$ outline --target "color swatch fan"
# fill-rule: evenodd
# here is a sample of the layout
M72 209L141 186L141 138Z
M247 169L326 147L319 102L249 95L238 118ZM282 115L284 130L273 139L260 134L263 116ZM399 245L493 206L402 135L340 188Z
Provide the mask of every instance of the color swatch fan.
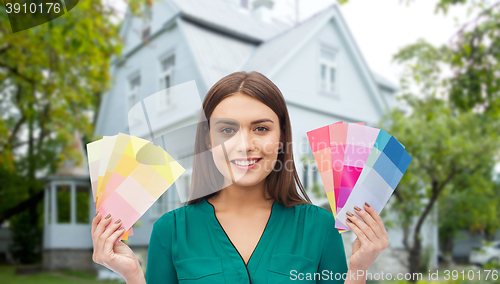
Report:
M362 208L365 202L371 205L376 211L380 213L398 184L412 159L406 151L404 146L393 137L383 130L366 126L362 123L347 123L339 122L307 132L308 137L318 170L322 180L329 203L336 220L336 227L341 233L350 230L346 224L346 211L356 214L354 206Z
M114 136L105 136L100 140L87 144L87 152L91 183L95 207L104 216L111 214L113 222L119 218L122 222L122 226L126 229L120 239L125 240L132 234L132 226L154 203L181 175L186 170L160 147L155 145L149 141L120 133Z

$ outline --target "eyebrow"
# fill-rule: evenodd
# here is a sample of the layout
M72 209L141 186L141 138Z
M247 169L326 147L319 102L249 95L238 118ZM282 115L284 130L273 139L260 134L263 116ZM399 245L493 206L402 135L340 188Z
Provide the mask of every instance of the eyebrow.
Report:
M251 122L251 124L256 124L265 122L269 122L274 123L271 119L267 118L263 118L265 119L262 119Z
M232 125L237 125L239 124L232 121L234 120L218 120L214 125L221 123ZM271 119L267 118L262 119L256 120L250 123L251 125L265 122L269 122L274 123Z

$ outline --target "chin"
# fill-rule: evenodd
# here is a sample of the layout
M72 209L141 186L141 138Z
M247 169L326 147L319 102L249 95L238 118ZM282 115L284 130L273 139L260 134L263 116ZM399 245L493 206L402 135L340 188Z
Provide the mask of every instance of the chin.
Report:
M247 176L245 176L233 182L234 185L236 185L244 187L248 187L255 186L259 184L264 180L262 179L258 179L255 177Z

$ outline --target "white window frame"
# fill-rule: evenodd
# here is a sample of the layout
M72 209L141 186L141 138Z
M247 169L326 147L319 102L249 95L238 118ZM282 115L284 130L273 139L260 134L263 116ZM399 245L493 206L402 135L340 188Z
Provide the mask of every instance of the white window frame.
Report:
M129 113L131 109L139 100L142 80L141 75L138 71L131 76L127 79L127 99L128 111ZM134 122L140 120L140 116L141 112L133 112L131 118L132 118ZM133 80L134 82L137 78L139 81L138 86L134 85Z
M170 88L173 86L174 77L175 73L175 52L170 52L160 58L158 62L159 66L159 90L162 91L166 89L166 91L161 93L158 97L158 104L160 112L173 106L173 100ZM173 57L173 65L169 66L171 67L163 71L163 62L168 60ZM169 85L166 84L166 79L168 75L169 81Z
M324 44L320 44L319 53L319 66L318 70L319 74L319 87L320 93L326 94L326 95L338 98L339 92L338 84L339 86L338 57L339 53L338 49L332 47ZM323 51L325 51L333 53L333 59L328 59L323 56ZM323 77L323 68L327 69L326 70L324 79ZM333 84L331 78L332 78L332 70L334 75L333 80Z

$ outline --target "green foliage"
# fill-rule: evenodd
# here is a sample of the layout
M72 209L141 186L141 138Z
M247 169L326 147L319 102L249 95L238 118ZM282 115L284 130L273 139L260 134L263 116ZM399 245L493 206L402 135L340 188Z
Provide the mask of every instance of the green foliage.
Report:
M499 187L493 180L494 165L499 161L500 125L498 118L500 111L500 77L498 73L500 60L499 7L500 3L485 7L475 1L449 1L443 0L438 2L436 9L446 13L451 6L465 3L476 9L483 8L473 26L465 26L451 39L450 44L437 47L421 39L403 48L394 56L394 60L406 68L401 80L402 90L401 99L407 111L394 110L385 117L382 123L405 147L414 158L395 193L396 199L391 201L391 208L399 213L397 223L404 228L404 244L407 249L420 251L420 232L423 222L432 214L434 206L438 204L438 223L441 239L452 240L459 230L494 232L500 228L500 209ZM410 258L410 270L415 271L420 263Z
M465 202L468 197L484 200L494 194L494 188L492 182L491 171L498 155L499 138L496 134L500 130L497 122L484 123L484 117L476 113L453 110L445 100L430 97L422 99L406 93L405 100L413 112L408 116L397 110L393 111L383 123L388 126L390 121L390 133L406 146L407 151L412 155L413 160L396 191L398 199L391 207L399 212L401 225L409 226L413 217L420 216L431 200L439 198L464 201L470 210L474 210L485 217L481 220L477 215L472 218L475 222L456 222L460 213L454 214L440 215L440 222L446 223L448 217L450 222L456 225L467 224L473 227L491 225L496 215L491 213L498 204L489 199L487 206L483 203ZM430 85L424 81L423 85ZM472 219L468 215L467 220Z
M42 252L41 245L43 227L41 214L37 214L34 226L30 215L28 211L24 211L10 219L9 226L12 234L13 244L9 248L15 261L20 264L31 264L40 262L42 257L41 252ZM42 206L38 206L38 213L42 212Z
M429 267L429 260L431 259L433 252L434 248L432 247L427 247L423 249L422 256L420 261L420 265L419 270L422 271L428 271Z
M113 11L101 1L80 1L77 6L68 13L47 23L16 33L12 33L8 17L4 8L0 8L0 114L0 196L0 223L12 217L12 223L21 228L21 218L25 215L12 216L30 208L25 202L31 200L39 202L40 198L34 199L45 188L38 178L54 173L64 160L72 160L82 164L77 148L73 144L73 132L80 131L86 141L93 140L93 126L102 95L110 86L109 66L112 56L120 56L122 40L119 35L119 25L112 22ZM141 14L141 5L152 1L130 0L128 2L134 13ZM24 242L23 235L13 238L27 248L32 245ZM33 225L35 219L32 215L25 226ZM84 220L89 218L79 213L78 220ZM68 214L70 208L66 206L66 211L59 214ZM86 205L79 201L80 208ZM32 237L31 242L39 241Z
M472 21L464 25L452 39L451 45L452 55L450 62L450 66L453 71L453 75L450 80L450 100L459 108L465 110L475 109L495 118L500 118L500 77L498 73L500 69L500 1L494 1L497 2L490 5L491 1L469 1L471 9L477 10L479 12Z
M494 118L500 118L500 75L498 71L500 67L500 1L474 0L437 0L435 12L442 12L446 15L453 6L463 5L467 7L472 19L463 25L455 35L449 35L450 39L449 44L436 48L421 40L405 48L407 55L400 53L400 57L410 58L413 52L418 52L426 56L427 61L419 63L430 63L432 67L439 68L438 63L443 63L452 72L452 76L443 81L448 87L446 94L453 106L463 110L473 110L481 112ZM422 65L421 75L430 70L426 68L431 66ZM350 0L338 0L342 5ZM406 3L423 0L405 0Z

